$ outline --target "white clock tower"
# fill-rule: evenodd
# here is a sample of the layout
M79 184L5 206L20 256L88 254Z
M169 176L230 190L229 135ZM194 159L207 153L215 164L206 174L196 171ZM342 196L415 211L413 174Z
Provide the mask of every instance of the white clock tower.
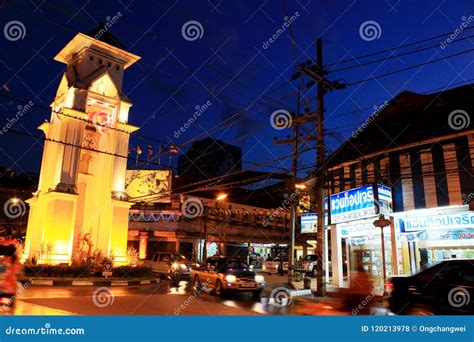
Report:
M131 204L125 194L125 180L129 140L130 134L139 128L128 124L128 118L131 101L121 92L124 71L141 58L129 52L110 34L102 29L88 34L79 33L60 51L55 60L66 64L67 68L61 79L56 96L51 106L53 110L49 122L45 122L38 127L46 134L38 189L28 201L30 209L24 255L23 259L36 258L39 263L57 264L71 262L73 250L83 240L88 241L88 251L113 257L116 264L125 263L128 233L128 215Z

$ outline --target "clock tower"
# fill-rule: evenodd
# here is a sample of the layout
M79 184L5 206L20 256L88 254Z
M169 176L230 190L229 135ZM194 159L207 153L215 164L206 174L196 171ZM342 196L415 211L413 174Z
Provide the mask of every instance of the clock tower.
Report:
M126 260L129 209L132 203L128 202L125 192L125 178L130 134L139 128L128 124L128 119L131 102L121 91L124 71L141 58L129 52L110 34L102 28L87 34L78 33L60 52L54 59L67 65L53 101L51 119L38 126L44 132L45 140L38 189L28 201L30 209L23 260L35 258L38 263L48 264L71 263L76 248L83 248L86 241L88 254L101 252L105 256L113 257L116 264L124 264Z

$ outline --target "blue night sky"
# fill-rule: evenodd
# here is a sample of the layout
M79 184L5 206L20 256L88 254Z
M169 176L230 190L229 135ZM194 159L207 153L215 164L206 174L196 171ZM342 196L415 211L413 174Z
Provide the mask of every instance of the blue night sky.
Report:
M9 21L18 20L27 28L24 39L11 41L0 35L0 93L45 105L51 104L65 66L52 59L78 32L86 32L120 12L121 16L109 30L131 51L143 58L126 72L123 92L133 100L129 123L141 126L140 135L173 143L186 149L193 138L213 137L244 148L243 168L285 156L291 152L290 146L275 146L274 136L284 140L292 129L274 130L269 121L271 113L277 109L296 110L296 89L300 81L289 81L295 68L295 52L300 63L315 57L315 38L322 36L324 44L324 63L328 64L455 31L473 12L472 1L446 1L442 0L406 1L389 0L385 1L300 0L296 1L223 1L219 0L183 1L166 0L156 1L5 1L0 0L0 25L2 29ZM372 114L374 105L380 105L404 90L427 93L468 83L474 78L473 51L462 55L401 73L356 85L328 94L326 98L327 140L329 151L333 151ZM472 49L473 40L455 41L474 33L467 29L443 50L438 47L449 35L397 51L401 53L428 46L438 46L421 52L365 66L358 64L389 56L391 52L327 69L356 65L353 69L328 74L330 80L342 79L349 83L398 70ZM0 165L13 167L17 171L39 171L43 143L32 137L5 134L0 137ZM41 135L36 127L51 115L45 110L34 107L13 128L36 135ZM192 41L183 39L182 25L191 20L199 22L203 27L202 38ZM285 15L296 16L290 27L295 40L295 51L292 46L288 29L264 50L263 44L282 27ZM0 97L0 120L2 127L15 114L18 103ZM208 101L212 104L178 139L173 135L193 114L197 105L203 106ZM379 38L365 41L359 33L360 26L368 21L375 21L380 27ZM156 152L160 143L134 135L130 141L133 146L140 145L144 151L150 143ZM316 88L303 91L302 102L309 101L311 110L316 110ZM257 170L280 171L292 165L288 158ZM315 151L304 152L299 168L314 165ZM308 143L303 148L310 148L315 143ZM306 132L314 129L307 125ZM466 26L474 26L474 20Z

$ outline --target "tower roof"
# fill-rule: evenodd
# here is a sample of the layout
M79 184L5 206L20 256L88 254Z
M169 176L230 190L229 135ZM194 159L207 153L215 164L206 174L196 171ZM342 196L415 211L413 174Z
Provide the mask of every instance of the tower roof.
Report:
M107 31L105 25L102 21L97 28L85 33L86 35L95 39L101 41L110 45L121 49L127 51L125 47L114 35Z
M130 52L126 51L118 40L111 34L104 30L96 29L87 34L79 33L56 55L54 59L59 62L67 64L72 57L83 49L86 48L90 48L97 49L105 53L114 55L117 58L124 60L124 69L126 69L140 59L140 57Z

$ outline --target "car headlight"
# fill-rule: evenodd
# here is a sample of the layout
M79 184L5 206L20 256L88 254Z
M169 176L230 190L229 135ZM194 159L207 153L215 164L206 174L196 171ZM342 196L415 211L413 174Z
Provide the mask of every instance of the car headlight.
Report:
M186 270L186 268L187 268L185 264L180 264L181 269Z
M260 275L256 275L255 277L255 281L260 283L263 282L264 282L264 276Z
M225 278L227 282L235 282L237 279L235 275L226 275Z
M173 263L172 266L173 269L177 269L179 267L178 263Z

